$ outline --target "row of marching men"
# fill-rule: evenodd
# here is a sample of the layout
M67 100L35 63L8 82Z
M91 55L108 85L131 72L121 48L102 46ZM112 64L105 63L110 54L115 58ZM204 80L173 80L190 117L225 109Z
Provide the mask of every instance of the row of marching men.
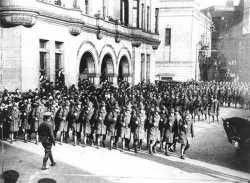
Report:
M190 144L189 137L194 137L193 128L193 120L189 110L181 111L173 108L169 111L164 105L148 107L146 111L143 102L132 105L130 101L123 106L119 106L118 102L100 101L98 109L93 102L87 98L82 102L70 102L67 100L58 103L52 98L48 99L39 99L33 102L28 99L20 103L6 104L2 102L0 106L1 126L3 130L3 138L8 139L12 142L18 134L24 134L24 141L26 142L34 136L36 143L38 143L38 127L43 121L44 114L49 112L51 114L50 119L56 138L61 143L68 140L73 141L74 146L80 143L91 145L95 144L98 146L105 146L106 137L109 136L109 149L116 148L121 140L121 148L130 150L130 142L133 138L133 147L135 152L140 151L144 142L146 141L149 154L156 153L156 147L160 144L160 149L165 151L165 155L169 155L169 151L175 151L176 143L181 143L181 158L184 158L185 151L189 148Z

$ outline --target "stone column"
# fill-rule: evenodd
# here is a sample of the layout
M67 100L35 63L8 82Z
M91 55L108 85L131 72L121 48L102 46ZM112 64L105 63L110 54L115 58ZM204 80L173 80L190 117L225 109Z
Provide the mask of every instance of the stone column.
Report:
M132 49L132 53L131 64L131 69L132 67L131 72L131 78L130 76L132 85L136 84L135 83L135 48L133 45Z
M99 86L100 84L100 74L96 74L94 78L94 84L95 86Z
M114 86L118 86L118 76L119 75L115 74L113 76L113 81L112 81Z
M131 74L128 76L128 83L131 84L132 84L133 80L133 78Z

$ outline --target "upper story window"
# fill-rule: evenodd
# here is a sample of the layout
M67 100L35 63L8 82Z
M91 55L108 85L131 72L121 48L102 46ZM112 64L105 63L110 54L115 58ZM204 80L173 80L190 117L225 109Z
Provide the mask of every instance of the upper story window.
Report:
M137 0L137 18L136 22L137 26L135 27L139 28L139 22L140 8L140 0Z
M148 33L150 30L150 8L151 7L147 6L147 24L146 27L147 25L146 29Z
M61 6L62 4L61 0L55 0L54 3L56 5Z
M142 2L141 7L141 28L144 29L144 23L145 19L144 14L144 5Z
M129 4L128 0L121 0L120 3L121 1L120 8L120 19L121 23L127 26L129 23Z
M73 0L73 8L80 9L80 7L78 3L78 0Z
M133 17L132 24L133 22L133 27L139 28L140 24L139 25L140 10L140 1L138 0L133 0Z
M170 46L171 44L171 28L166 28L165 31L165 46Z
M159 8L156 8L155 11L155 33L159 33Z
M103 12L103 17L104 19L107 15L106 10L107 12L106 1L104 0L103 0L102 4L103 2L103 8L102 6Z
M44 73L44 74L48 74L49 72L49 63L48 65L49 61L49 42L48 40L40 39L39 42L39 49L40 47L39 51L40 67L40 71Z
M89 12L89 0L85 0L85 14L87 14L88 16Z
M56 73L61 69L63 68L63 42L56 41L55 44L55 73Z

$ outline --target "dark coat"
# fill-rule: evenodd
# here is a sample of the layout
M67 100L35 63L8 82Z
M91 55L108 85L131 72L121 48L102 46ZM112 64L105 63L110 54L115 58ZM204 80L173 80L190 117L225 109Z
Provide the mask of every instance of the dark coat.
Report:
M134 139L141 140L145 139L145 129L144 125L145 127L146 115L144 109L143 112L139 112L135 115L135 119L134 117L131 118L134 118L132 125L133 123L133 126L132 131L134 135Z
M44 122L41 124L40 125L38 129L38 132L39 138L41 142L42 143L55 144L55 140L53 131L53 127L51 123L50 124L49 120L45 122Z
M159 129L160 115L155 113L154 112L153 116L150 117L152 118L149 122L149 128L147 132L148 132L148 139L151 140L157 141L160 140L160 133Z
M106 125L104 123L106 116L107 113L105 108L101 108L98 113L98 116L96 120L96 134L99 135L105 135L106 133Z
M191 115L191 114L187 116L182 119L179 120L179 127L178 131L179 135L179 141L180 143L185 145L188 144L188 138L190 137L194 137L194 135L193 120Z

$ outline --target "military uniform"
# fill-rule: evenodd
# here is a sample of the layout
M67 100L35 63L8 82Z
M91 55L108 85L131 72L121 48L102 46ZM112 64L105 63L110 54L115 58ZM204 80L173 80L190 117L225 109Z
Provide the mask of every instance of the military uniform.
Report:
M126 137L126 139L130 139L131 130L130 128L130 124L131 112L126 106L126 109L122 112L119 120L118 129L118 136L125 139Z
M181 145L181 158L184 159L184 155L186 150L190 147L190 142L189 138L192 137L193 139L194 135L193 122L192 117L190 113L188 113L182 118L184 119L179 120L179 122L178 127L179 127L178 131L179 137L179 141Z
M56 145L55 144L55 140L53 132L53 127L51 123L50 113L46 113L45 116L45 121L41 124L40 125L38 129L39 138L44 148L45 152L44 158L43 159L43 163L42 170L48 169L46 168L46 164L48 159L49 158L51 162L51 166L55 166L55 162L54 162L51 149L52 149L52 144Z
M159 141L160 139L160 133L159 128L160 116L158 112L156 113L154 113L153 117L152 115L152 120L150 122L148 132L149 140L152 141Z
M106 124L105 126L104 121L106 117L107 113L105 107L106 106L102 106L98 114L97 120L96 123L96 134L99 135L105 135L106 133Z
M111 110L107 116L106 121L107 119L106 125L107 123L107 135L113 137L117 136L116 135L116 129L117 121L119 116L119 112L120 114L118 103L115 108Z
M83 133L86 135L90 135L92 131L92 125L91 120L94 114L95 108L94 110L93 103L91 102L89 102L86 107L85 109L83 121Z
M148 125L148 129L147 134L149 142L149 154L155 153L156 152L155 149L156 145L159 143L160 139L160 133L159 128L160 116L158 112L160 111L158 110L156 110L149 118Z

